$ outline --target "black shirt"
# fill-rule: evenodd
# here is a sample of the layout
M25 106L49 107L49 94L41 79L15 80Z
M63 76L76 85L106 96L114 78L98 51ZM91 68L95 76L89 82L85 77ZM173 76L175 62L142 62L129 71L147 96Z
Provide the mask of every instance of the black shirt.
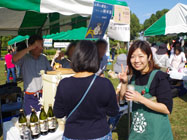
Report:
M154 77L149 89L150 93L152 96L156 96L157 100L157 102L165 104L170 112L171 114L172 110L173 102L172 97L171 90L169 82L169 75L161 71L158 71L155 75L155 77ZM142 75L140 74L136 75L135 82L136 85L141 85L139 86L147 85L149 77L151 73L147 73L149 74Z
M114 88L112 84L107 78L97 77L90 90L86 96L83 101L74 113L70 117L66 122L64 134L65 137L75 139L93 139L97 138L102 137L109 133L110 130L107 121L106 115L110 116L114 116L118 114L119 109L117 103L116 94ZM54 113L57 118L61 118L68 115L78 103L83 95L87 89L93 78L93 76L82 78L78 78L72 77L61 80L58 86L54 106Z

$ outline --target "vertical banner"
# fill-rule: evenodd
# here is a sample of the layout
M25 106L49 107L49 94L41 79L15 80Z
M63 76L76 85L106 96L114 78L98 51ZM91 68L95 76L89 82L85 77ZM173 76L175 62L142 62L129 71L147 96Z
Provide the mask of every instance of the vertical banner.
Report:
M113 18L115 23L122 24L130 24L130 11L129 7L117 5L115 5L114 8L114 18Z
M89 24L87 32L85 38L103 38L104 35L108 26L110 20L113 12L113 5L103 3L94 1L94 6L91 19Z

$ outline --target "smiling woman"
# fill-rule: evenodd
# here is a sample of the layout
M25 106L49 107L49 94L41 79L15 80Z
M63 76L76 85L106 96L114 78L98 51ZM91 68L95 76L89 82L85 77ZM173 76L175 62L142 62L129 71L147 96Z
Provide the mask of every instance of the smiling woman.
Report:
M152 71L155 68L159 68L158 66L154 64L152 52L148 43L144 41L135 41L137 42L133 43L129 51L128 55L129 57L127 59L127 64L129 67L129 72L130 74L137 73L141 72L142 74L145 73Z
M152 139L153 140L173 140L173 137L168 117L172 110L172 102L171 91L170 86L168 80L168 75L156 69L158 67L154 64L152 52L148 43L144 41L135 41L132 45L129 50L127 61L128 66L130 74L132 74L132 78L131 78L129 83L135 87L135 90L127 89L127 67L125 72L122 67L122 73L118 76L122 82L122 87L120 92L121 96L125 96L127 101L133 101L133 106L132 110L133 114L132 117L133 117L129 139L130 140L137 140L141 139L148 140ZM152 101L150 98L156 95L157 102Z

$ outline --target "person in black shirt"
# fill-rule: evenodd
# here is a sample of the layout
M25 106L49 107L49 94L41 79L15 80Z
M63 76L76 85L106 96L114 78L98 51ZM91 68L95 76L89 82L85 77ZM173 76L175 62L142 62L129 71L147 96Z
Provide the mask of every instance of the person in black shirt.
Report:
M141 139L148 140L172 140L173 138L171 128L168 117L168 114L171 114L172 108L172 98L170 86L168 80L168 75L156 69L159 68L154 64L153 57L150 47L148 43L144 41L135 41L129 50L128 54L127 63L128 67L124 70L122 65L122 73L120 73L119 77L122 83L122 87L120 92L121 96L125 96L127 101L133 101L133 106L132 110L133 114L132 117L133 117L129 139L130 140L137 140ZM128 81L127 73L128 69L132 77L129 83L132 85L127 87ZM150 100L155 95L157 102ZM131 89L129 89L126 88L131 87Z
M107 116L115 116L118 114L119 110L117 102L116 94L114 88L112 84L108 79L97 76L93 84L88 93L80 105L72 114L66 121L64 134L62 140L75 139L77 140L82 139L92 139L96 140L100 138L107 140L112 140L112 135L110 131L109 126L107 122ZM76 73L73 77L62 79L59 84L57 89L53 111L54 111L54 115L58 118L63 118L64 116L68 116L81 99L95 75L94 73L98 71L99 67L99 57L97 51L97 47L90 41L80 41L76 47L74 53L72 57L72 68Z

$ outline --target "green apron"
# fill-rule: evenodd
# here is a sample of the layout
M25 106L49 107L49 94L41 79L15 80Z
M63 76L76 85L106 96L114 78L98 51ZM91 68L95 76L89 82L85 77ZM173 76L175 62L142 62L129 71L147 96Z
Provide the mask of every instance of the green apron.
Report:
M168 115L156 112L150 109L144 105L139 103L133 102L132 111L132 120L131 129L130 133L129 140L173 140L173 137L170 124L168 117ZM152 97L152 95L148 93L149 91L150 86L155 75L158 70L155 70L151 72L147 85L143 86L141 86L135 85L135 77L133 76L131 84L134 85L136 91L137 91L142 94L143 94L144 97L148 98L148 99Z

